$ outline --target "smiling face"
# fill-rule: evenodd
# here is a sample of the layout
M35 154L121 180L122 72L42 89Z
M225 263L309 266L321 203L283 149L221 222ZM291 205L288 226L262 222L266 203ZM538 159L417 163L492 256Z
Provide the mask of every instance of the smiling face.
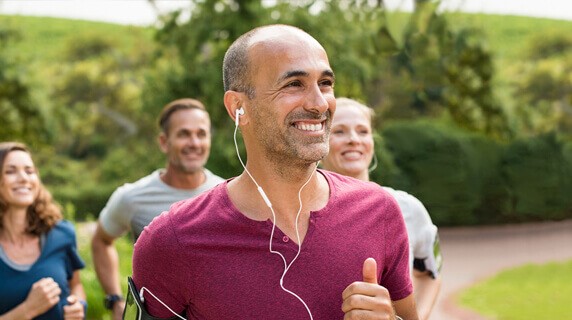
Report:
M338 103L337 111L332 123L332 127L329 141L330 147L330 151L327 157L323 160L322 164L325 169L349 176L364 180L368 180L368 168L373 156L373 147L374 145L371 126L371 121L366 109L356 104Z
M241 128L250 153L259 153L276 163L287 164L317 162L328 153L328 136L331 124L331 118L335 110L334 83L334 76L324 49L316 40L301 31L276 27L261 31L252 39L249 56L250 66L250 81L254 90L254 97L246 100L246 109L249 125ZM251 144L246 140L255 140L259 143Z
M0 179L0 199L5 203L8 208L26 208L33 204L38 194L40 183L36 169L29 153L19 150L14 150L7 154L3 164Z
M163 152L167 154L169 170L170 169L187 174L191 174L202 171L208 159L211 145L210 120L207 113L203 110L197 109L181 109L173 113L169 118L168 131L160 134L160 145Z

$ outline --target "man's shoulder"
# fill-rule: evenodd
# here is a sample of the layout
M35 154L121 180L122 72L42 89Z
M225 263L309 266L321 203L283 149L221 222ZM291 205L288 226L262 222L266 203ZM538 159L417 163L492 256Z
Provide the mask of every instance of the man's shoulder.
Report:
M116 189L115 193L122 196L124 198L129 198L148 191L150 189L159 188L161 181L159 175L160 170L156 170L150 174L139 179L133 182L129 182L125 183Z
M361 192L370 192L379 193L377 192L385 193L381 187L377 184L373 182L368 181L364 181L337 173L330 171L324 170L320 170L324 175L328 181L331 187L339 190L344 193Z
M352 184L367 184L367 182L335 172L323 169L319 169L319 172L323 174L329 182L331 182L335 184L343 183Z
M330 191L331 201L338 203L341 201L354 205L358 204L364 204L380 206L384 207L388 205L393 206L398 206L396 205L389 204L389 202L396 202L392 196L375 182L364 181L335 173L327 171L322 171L330 186Z
M228 206L228 198L225 192L226 188L224 184L217 184L217 185L207 190L196 196L175 202L170 206L169 210L157 218L164 219L168 216L171 219L184 221L189 219L190 217L205 214L212 210L214 206L220 207L224 206Z

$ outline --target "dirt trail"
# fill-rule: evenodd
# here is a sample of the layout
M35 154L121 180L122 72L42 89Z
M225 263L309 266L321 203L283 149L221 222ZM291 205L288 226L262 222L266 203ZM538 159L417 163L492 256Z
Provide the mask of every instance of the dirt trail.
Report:
M481 320L485 318L456 305L455 297L460 291L476 282L487 278L505 269L529 263L543 264L552 261L564 261L572 259L572 220L557 222L548 222L529 224L487 227L455 228L440 228L441 245L444 258L442 290L430 320Z

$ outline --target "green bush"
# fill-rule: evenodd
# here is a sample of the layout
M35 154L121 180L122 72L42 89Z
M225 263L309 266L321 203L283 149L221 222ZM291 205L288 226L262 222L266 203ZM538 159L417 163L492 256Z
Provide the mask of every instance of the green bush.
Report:
M510 143L501 143L481 135L472 133L436 122L416 121L412 122L398 122L388 125L382 132L387 152L391 153L391 158L397 169L392 169L388 179L382 181L387 185L407 191L419 198L428 209L435 223L439 225L463 225L508 223L543 220L559 220L572 217L572 152L572 143L566 142L553 133L541 135L527 140L516 140Z
M494 175L495 166L494 145L483 138L478 138L461 130L443 126L439 123L423 121L395 123L386 127L383 132L388 148L392 153L397 166L405 177L399 179L400 183L393 186L399 189L405 190L416 196L425 204L432 216L435 223L442 225L463 225L481 223L480 219L475 214L475 210L481 206L483 201L483 187L492 183L487 180ZM475 149L470 142L478 141L481 149L488 149L487 153Z
M568 146L554 133L549 133L525 140L517 140L508 147L503 158L502 171L510 188L512 210L517 221L543 220L554 220L563 219L571 216L572 208L572 178L572 163Z

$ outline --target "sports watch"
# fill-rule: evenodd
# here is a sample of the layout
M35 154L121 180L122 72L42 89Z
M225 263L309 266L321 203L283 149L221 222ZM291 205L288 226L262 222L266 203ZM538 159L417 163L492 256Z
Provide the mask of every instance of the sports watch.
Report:
M104 300L104 305L106 309L111 310L112 310L116 302L124 300L123 296L121 295L114 294L112 295L106 295L105 299Z

